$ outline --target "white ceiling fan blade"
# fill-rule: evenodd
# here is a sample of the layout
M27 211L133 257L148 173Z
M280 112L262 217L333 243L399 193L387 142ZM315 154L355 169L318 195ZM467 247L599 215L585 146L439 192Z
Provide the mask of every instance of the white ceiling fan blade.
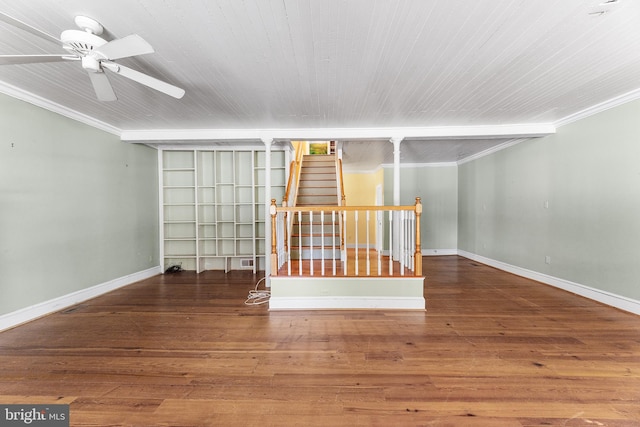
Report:
M106 43L93 51L103 56L106 59L112 60L146 54L155 52L154 51L153 47L140 36L134 34Z
M185 94L185 90L145 74L115 63L107 64L103 63L106 68L132 80L159 91L178 99L182 98Z
M90 78L96 94L98 100L103 101L114 101L118 99L115 94L107 76L104 72L88 72Z
M0 55L0 65L17 64L39 63L50 62L59 62L72 59L67 55Z
M31 26L0 11L0 21L3 21L9 24L42 38L60 44L60 40L57 38L45 32Z

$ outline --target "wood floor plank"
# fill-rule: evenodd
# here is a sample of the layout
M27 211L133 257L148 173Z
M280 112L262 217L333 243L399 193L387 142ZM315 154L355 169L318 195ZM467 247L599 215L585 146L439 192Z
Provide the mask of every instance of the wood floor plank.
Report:
M269 312L267 306L247 306L243 302L260 277L247 272L184 272L150 278L0 334L0 403L69 403L72 426L390 426L485 426L489 427L558 426L640 426L640 317L456 256L423 257L427 312L370 310L302 311Z

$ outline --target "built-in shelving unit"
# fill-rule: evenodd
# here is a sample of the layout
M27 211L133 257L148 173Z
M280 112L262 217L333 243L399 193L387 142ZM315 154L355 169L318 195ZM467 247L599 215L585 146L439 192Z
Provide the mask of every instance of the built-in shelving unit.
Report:
M265 176L266 172L265 151L241 149L209 150L184 150L164 149L159 151L161 190L162 248L163 270L175 264L186 270L222 270L249 269L255 272L265 269L265 229L266 223ZM286 164L287 156L285 151L271 151L271 197L280 202L284 195L287 171Z
M162 199L163 233L164 265L180 265L183 269L196 270L197 260L196 241L197 237L196 193L196 173L194 152L182 151L161 152L162 168L161 180L162 189L161 193Z

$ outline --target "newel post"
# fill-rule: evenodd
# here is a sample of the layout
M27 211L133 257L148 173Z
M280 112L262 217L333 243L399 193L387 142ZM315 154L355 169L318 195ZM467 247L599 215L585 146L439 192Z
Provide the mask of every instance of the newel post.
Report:
M416 217L415 236L415 252L414 256L415 266L415 276L422 276L422 265L421 242L421 231L420 224L422 209L421 197L416 197L415 210Z
M276 206L276 200L271 198L271 203L269 211L271 216L271 257L270 261L271 269L271 275L276 276L278 273L277 243L276 228L276 213L277 215Z

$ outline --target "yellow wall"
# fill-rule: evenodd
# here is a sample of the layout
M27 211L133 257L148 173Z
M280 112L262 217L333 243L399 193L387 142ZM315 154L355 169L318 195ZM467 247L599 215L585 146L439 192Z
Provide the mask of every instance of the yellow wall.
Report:
M301 154L309 154L309 143L306 141L291 141L292 146L294 150L294 152L297 152L299 145L300 149L304 152Z
M384 175L383 170L382 169L371 173L344 173L344 184L347 206L375 206L376 190L377 185L383 185ZM366 244L366 220L365 211L359 213L358 224L358 244L362 245ZM355 235L355 223L353 219L353 215L350 213L347 220L347 244L353 244ZM375 247L375 234L376 230L375 223L375 215L372 211L370 218L369 227L369 242L371 247Z

